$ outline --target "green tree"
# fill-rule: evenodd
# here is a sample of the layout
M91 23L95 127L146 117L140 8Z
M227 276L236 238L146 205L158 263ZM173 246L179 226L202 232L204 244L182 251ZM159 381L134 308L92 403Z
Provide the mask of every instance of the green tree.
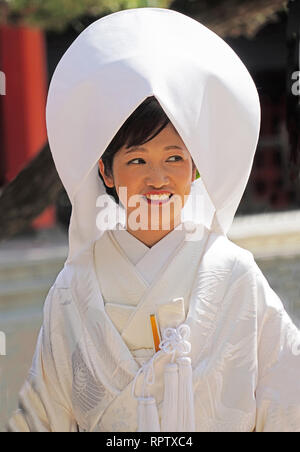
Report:
M113 12L125 9L151 6L154 7L168 7L172 0L0 0L0 23L21 24L38 27L47 30L62 30L67 27L70 23L85 15L97 18Z

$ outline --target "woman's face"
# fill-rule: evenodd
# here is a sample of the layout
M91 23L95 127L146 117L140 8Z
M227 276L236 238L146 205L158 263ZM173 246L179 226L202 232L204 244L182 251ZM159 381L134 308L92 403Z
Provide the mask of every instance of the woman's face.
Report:
M191 183L196 177L196 167L193 168L191 156L184 143L170 122L159 134L142 146L128 148L124 146L115 154L113 162L113 174L109 177L105 175L103 162L100 158L99 165L100 171L107 186L115 188L122 204L125 208L128 220L136 218L138 213L146 219L146 229L153 229L153 223L155 230L166 228L169 214L171 231L180 221L180 212L186 201L191 189ZM147 200L146 195L162 193L172 197L160 200L153 198L152 202ZM127 226L132 229L132 225L127 220Z

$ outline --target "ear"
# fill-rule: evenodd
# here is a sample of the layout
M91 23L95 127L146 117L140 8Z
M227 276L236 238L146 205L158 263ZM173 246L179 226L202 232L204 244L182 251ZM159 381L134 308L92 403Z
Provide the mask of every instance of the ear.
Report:
M112 176L107 176L105 172L105 167L103 162L101 158L98 163L100 174L101 172L101 176L102 176L106 186L110 188L114 187L114 182Z

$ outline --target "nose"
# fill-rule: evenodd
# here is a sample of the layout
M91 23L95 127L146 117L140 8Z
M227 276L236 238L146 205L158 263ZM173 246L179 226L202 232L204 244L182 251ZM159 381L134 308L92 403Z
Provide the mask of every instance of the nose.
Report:
M160 167L151 166L151 168L149 168L147 172L146 183L149 187L161 188L169 183L169 178L165 170L164 170Z

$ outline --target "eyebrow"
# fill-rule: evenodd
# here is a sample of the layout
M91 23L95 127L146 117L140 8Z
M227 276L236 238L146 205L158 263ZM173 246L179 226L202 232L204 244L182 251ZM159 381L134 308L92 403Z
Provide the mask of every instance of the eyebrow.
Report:
M139 146L134 146L124 153L127 154L136 151L148 151L144 148ZM174 145L169 145L164 148L164 150L175 149L183 150L180 146Z

